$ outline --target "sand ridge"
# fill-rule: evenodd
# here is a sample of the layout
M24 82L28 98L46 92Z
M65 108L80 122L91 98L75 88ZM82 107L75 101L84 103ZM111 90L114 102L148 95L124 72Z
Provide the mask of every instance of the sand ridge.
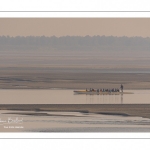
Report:
M150 104L0 104L0 110L6 110L25 111L27 112L23 113L27 115L28 111L35 111L41 113L45 111L68 112L74 112L89 113L93 113L109 115L113 115L132 116L137 116L146 118L150 118Z

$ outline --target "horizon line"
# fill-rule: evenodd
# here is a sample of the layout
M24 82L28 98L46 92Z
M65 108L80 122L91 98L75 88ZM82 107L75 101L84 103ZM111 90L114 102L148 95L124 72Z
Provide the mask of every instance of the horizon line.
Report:
M111 36L101 35L94 35L92 36L88 35L82 36L78 35L80 36L76 35L71 35L57 36L54 35L50 36L41 35L37 36L33 35L24 36L20 35L22 36L18 35L16 36L4 35L0 35L0 37L7 37L11 38L22 37L26 38L27 37L42 37L49 38L53 37L57 38L68 37L83 37L81 38L88 37L92 37L90 38L95 37L108 37L123 38L123 37L130 38L142 38L147 39L145 38L150 38L150 37L135 36L117 36L109 35Z

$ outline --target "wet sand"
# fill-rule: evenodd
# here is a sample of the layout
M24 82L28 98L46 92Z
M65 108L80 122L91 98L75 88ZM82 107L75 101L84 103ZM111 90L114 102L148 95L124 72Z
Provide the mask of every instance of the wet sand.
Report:
M6 110L25 111L25 112L20 114L24 115L34 115L34 113L32 114L28 113L28 111L36 111L41 113L38 115L44 115L44 112L42 114L42 111L48 111L57 112L57 111L62 112L75 112L88 113L94 113L108 115L113 115L132 116L137 116L146 118L150 118L150 104L122 104L124 105L118 104L8 104L10 105L1 104L0 106L0 110ZM46 113L45 115L47 115Z
M77 71L73 73L69 72L47 70L47 72L45 71L29 70L23 71L15 70L14 68L14 72L11 68L10 70L6 69L8 70L1 70L0 75L0 89L40 89L61 88L75 89L96 88L119 88L121 83L122 84L123 84L125 89L150 89L150 74L146 73L97 73L90 71L92 72L79 72Z

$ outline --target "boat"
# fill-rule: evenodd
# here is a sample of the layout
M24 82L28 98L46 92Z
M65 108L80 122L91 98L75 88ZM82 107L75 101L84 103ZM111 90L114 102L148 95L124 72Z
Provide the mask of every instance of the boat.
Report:
M114 95L127 94L134 94L131 92L126 92L118 91L114 92L110 91L95 91L97 90L93 91L81 90L77 91L74 91L75 94L81 94L94 95Z

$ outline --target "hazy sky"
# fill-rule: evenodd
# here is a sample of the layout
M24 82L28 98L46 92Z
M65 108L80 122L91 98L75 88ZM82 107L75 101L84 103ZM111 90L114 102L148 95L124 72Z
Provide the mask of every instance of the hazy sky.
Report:
M88 35L92 36L97 35L103 36L101 35L110 36L130 36L128 37L135 36L150 37L150 18L130 18L132 19L124 18L86 18L34 18L29 18L31 19L25 18L0 18L0 36L4 35L15 36L52 36L54 35L58 37L61 36L84 36Z

